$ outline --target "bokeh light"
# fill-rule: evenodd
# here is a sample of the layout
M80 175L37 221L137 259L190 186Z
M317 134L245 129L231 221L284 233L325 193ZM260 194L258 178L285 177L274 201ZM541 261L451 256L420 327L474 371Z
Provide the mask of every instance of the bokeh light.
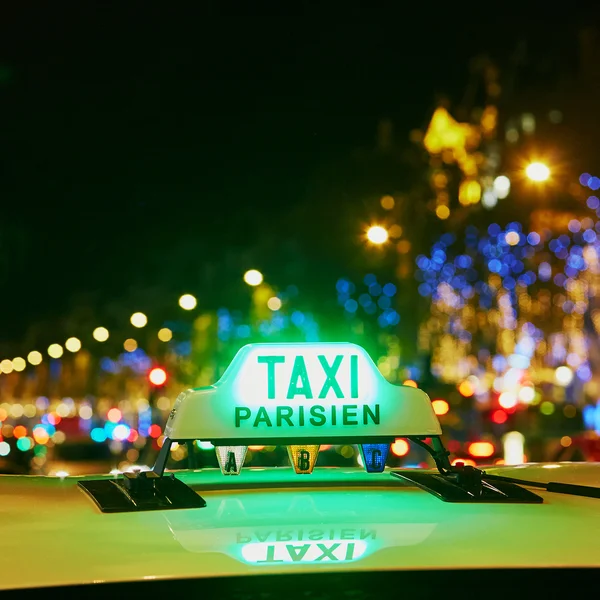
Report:
M26 367L26 361L21 357L15 357L12 361L12 365L14 370L18 372L19 372L23 371Z
M167 378L167 374L165 370L159 367L155 367L149 372L148 376L149 380L153 385L158 386L162 385L166 382Z
M243 277L245 283L251 286L256 286L260 285L263 281L263 276L261 272L255 269L251 269L246 271Z
M468 453L472 456L479 458L485 458L489 457L493 455L495 451L495 447L492 443L483 441L469 443L468 449Z
M505 238L506 243L511 246L515 246L519 243L520 239L520 236L518 232L514 231L510 231L506 233Z
M500 394L498 401L501 407L505 409L509 409L513 408L517 405L518 401L517 395L514 393L509 391L505 391Z
M493 411L492 415L491 416L493 422L497 424L502 424L506 422L508 418L508 417L507 413L503 410L498 409L498 410Z
M104 327L99 327L95 328L92 335L95 340L100 342L104 342L109 339L109 334L108 330Z
M124 349L128 352L134 352L138 347L136 340L132 338L129 338L125 340L123 345Z
M69 351L74 353L79 351L80 350L82 346L81 342L78 338L74 337L71 337L66 340L65 344L65 348Z
M510 191L511 184L509 178L506 176L502 175L495 178L493 184L493 188L495 196L499 199L503 199L507 197Z
M449 405L447 401L442 399L437 399L432 401L432 406L436 415L441 416L447 414L449 411Z
M37 351L32 351L28 354L27 359L30 363L31 364L35 366L40 364L42 362L43 358L41 353Z
M405 439L401 438L397 438L391 445L391 450L394 455L398 457L403 457L408 453L410 448L409 443Z
M535 182L543 182L548 180L550 176L550 170L546 164L539 162L533 162L526 167L525 172L529 179Z
M574 376L573 372L571 368L563 365L558 367L555 371L555 379L557 384L561 386L566 387L572 382Z
M8 359L3 359L5 360L0 361L0 372L4 373L5 374L10 374L13 370L13 366L12 361Z
M379 245L384 244L388 239L389 235L387 229L379 225L375 225L368 228L367 233L367 238L372 244Z
M56 359L60 358L63 354L63 349L61 345L54 343L49 346L47 351L49 356Z
M272 297L268 299L267 304L268 308L272 311L276 311L280 310L282 305L282 301L277 297Z
M197 299L193 295L189 294L183 294L179 299L179 305L182 309L187 310L193 310L197 305Z
M82 405L79 410L79 414L80 418L84 420L88 420L92 418L93 414L93 410L91 406L87 405Z
M147 317L144 313L140 312L135 312L130 316L130 321L133 326L137 328L141 328L146 325L148 321Z
M173 335L172 331L168 328L161 328L158 332L157 336L159 340L163 342L167 342L171 340L173 336Z
M380 203L382 207L386 210L391 210L395 207L395 202L393 197L389 195L386 195L381 198Z
M118 408L114 407L107 412L107 420L113 423L118 423L122 418L122 413Z
M22 425L18 425L14 427L13 432L14 437L18 439L23 437L27 435L27 428Z
M470 397L474 395L475 391L473 385L469 380L465 380L460 383L458 387L458 390L461 395L465 397Z
M450 215L450 210L448 206L444 205L441 205L437 206L435 211L438 218L442 220L447 220Z

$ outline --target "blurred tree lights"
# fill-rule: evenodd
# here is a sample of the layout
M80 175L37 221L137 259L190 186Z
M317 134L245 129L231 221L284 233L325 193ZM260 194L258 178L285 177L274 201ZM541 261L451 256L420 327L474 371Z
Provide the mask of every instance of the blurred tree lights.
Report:
M569 232L560 234L549 230L525 233L520 223L514 222L503 228L494 223L482 232L470 225L460 239L454 234L445 234L433 245L429 254L417 256L419 292L422 296L431 299L431 314L422 326L419 340L422 351L431 352L431 370L440 380L461 386L470 381L478 401L485 404L496 399L503 408L512 409L519 405L536 404L547 398L584 405L586 395L594 398L600 389L593 375L592 363L597 360L597 339L600 328L597 293L600 288L600 242L598 235L600 224L589 217L569 222Z

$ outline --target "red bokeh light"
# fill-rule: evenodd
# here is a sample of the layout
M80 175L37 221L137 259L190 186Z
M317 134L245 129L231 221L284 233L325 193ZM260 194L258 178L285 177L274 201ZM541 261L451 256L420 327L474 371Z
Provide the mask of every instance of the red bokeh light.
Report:
M502 424L506 422L508 418L508 417L507 413L503 410L495 410L492 414L491 418L494 423L498 424Z
M158 438L161 434L162 433L160 425L154 424L152 425L151 425L149 429L149 433L150 437L154 438Z
M458 452L461 448L461 444L459 441L455 440L449 440L447 444L447 448L449 452L454 453Z

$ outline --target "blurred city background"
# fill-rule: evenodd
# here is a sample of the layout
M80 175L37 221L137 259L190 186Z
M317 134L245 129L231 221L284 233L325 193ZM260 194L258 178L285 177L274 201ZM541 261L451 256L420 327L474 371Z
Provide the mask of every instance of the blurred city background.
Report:
M219 17L209 8L189 19L169 19L146 8L112 13L91 4L67 16L4 8L0 52L1 170L0 271L0 472L60 475L119 471L153 464L174 399L183 389L214 384L244 343L285 341L350 341L364 346L389 382L420 387L430 395L453 457L471 464L600 459L600 160L595 147L600 133L600 31L586 24L466 27L437 31L385 23L331 22L309 36L302 18ZM174 444L169 467L218 466L212 445L198 442L192 449ZM356 465L359 457L356 446L322 446L318 465ZM393 445L389 465L426 465L425 453L399 438ZM250 447L245 465L287 464L286 448Z

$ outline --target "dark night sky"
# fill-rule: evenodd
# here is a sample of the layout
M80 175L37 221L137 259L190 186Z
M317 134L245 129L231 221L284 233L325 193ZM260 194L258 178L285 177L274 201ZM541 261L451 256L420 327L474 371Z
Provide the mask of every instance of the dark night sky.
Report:
M198 236L200 260L228 245L251 246L277 217L302 200L307 181L317 165L355 146L373 143L377 121L384 116L393 118L399 136L424 125L438 93L460 94L468 76L468 59L484 49L501 56L510 52L522 31L489 23L448 27L399 18L366 19L350 15L316 21L314 17L217 16L213 10L159 12L133 3L121 11L88 3L76 10L32 9L17 3L0 18L0 64L10 68L10 78L0 85L0 169L1 181L0 268L3 339L20 336L30 320L66 311L73 293L100 288L105 297L113 296L142 269L150 253L169 246L180 235Z

